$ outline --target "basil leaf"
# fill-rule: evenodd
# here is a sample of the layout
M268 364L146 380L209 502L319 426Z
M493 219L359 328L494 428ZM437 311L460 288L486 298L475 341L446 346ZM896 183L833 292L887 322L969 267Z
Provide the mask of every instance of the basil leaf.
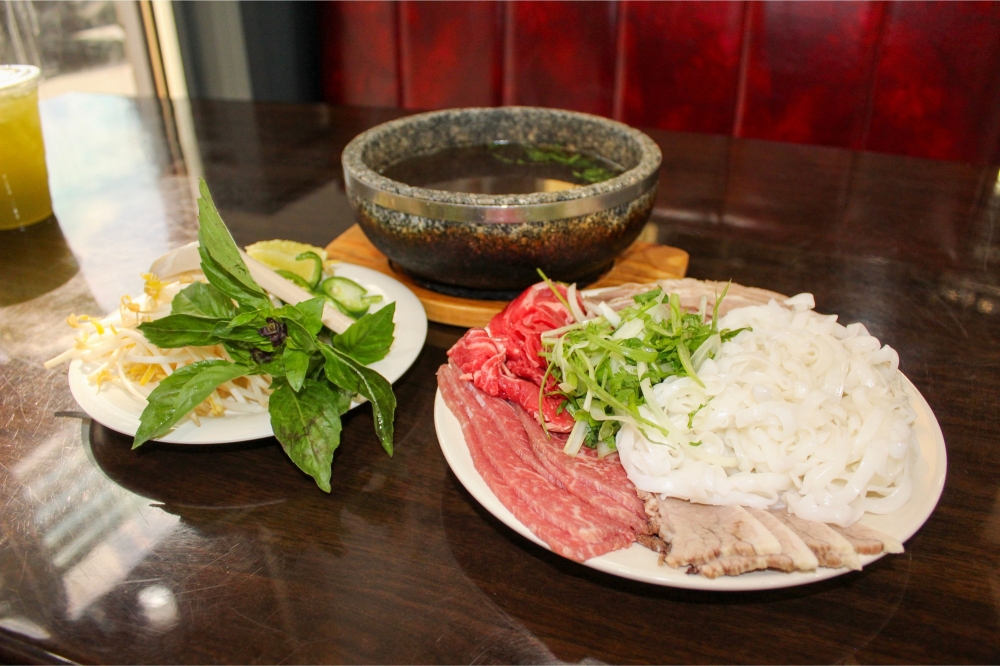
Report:
M298 392L303 385L310 363L310 354L303 351L292 349L286 349L281 356L284 368L285 378L294 391Z
M234 317L229 323L230 327L249 325L259 328L265 324L267 316L271 313L270 309L265 310L259 309L241 313Z
M277 357L267 363L259 364L257 367L260 374L265 374L269 375L273 378L283 377L285 374L285 369L282 357Z
M294 319L285 318L281 320L286 325L287 334L286 343L293 348L308 352L314 351L317 347L317 339L315 335L310 333L304 325Z
M255 369L258 374L265 374L269 375L274 379L283 378L286 372L282 356L275 354L271 361L264 363L259 363L253 361Z
M359 364L355 369L360 380L359 393L371 402L373 410L375 431L383 448L391 458L393 451L394 414L397 403L390 383L377 372Z
M319 348L324 358L324 371L327 378L330 382L349 392L352 396L359 393L360 380L352 365L346 361L331 348L326 345L320 345Z
M201 282L194 282L179 292L172 301L171 314L187 314L200 317L232 319L236 315L236 308L231 299L212 285Z
M350 397L346 392L337 390L322 381L306 380L301 389L296 393L287 383L281 383L270 396L269 406L272 428L287 455L302 471L314 478L318 487L326 492L331 492L330 480L333 455L340 442L341 426L340 416L349 407Z
M203 246L199 246L199 253L201 257L201 268L210 283L242 306L257 309L267 308L271 306L270 300L262 292L258 293L248 289L238 280L227 271L207 253Z
M223 345L233 361L249 368L248 374L265 374L270 375L274 378L280 378L284 376L285 370L281 355L275 353L271 361L264 363L258 363L253 357L252 350L256 349L264 351L271 351L267 349L262 349L254 344L236 341L224 341Z
M393 452L394 413L397 403L390 383L377 372L359 363L339 350L321 345L320 349L325 359L324 369L327 377L331 382L343 388L351 389L342 384L345 375L353 374L357 381L356 392L369 400L372 404L376 433L384 450L391 456ZM352 383L349 379L345 383Z
M273 351L273 346L269 339L260 334L258 326L252 325L233 326L228 322L220 322L214 329L213 334L221 340L236 342L244 342L254 347L267 351Z
M225 320L213 318L200 317L187 314L172 314L160 319L140 324L138 328L150 343L160 348L176 348L188 346L210 346L220 343L221 339L212 332L220 324L225 325Z
M256 284L240 254L238 249L216 208L203 178L199 182L201 196L198 200L199 214L199 251L203 271L211 284L240 304L259 309L270 307L271 303L264 291Z
M384 358L387 354L394 339L394 327L393 318L396 304L393 302L373 313L367 314L360 318L343 333L333 337L332 344L335 348L362 364L366 365Z
M248 367L222 360L198 361L182 367L161 381L148 397L148 403L140 416L140 425L136 433L132 449L137 448L145 442L167 433L171 427L209 396L218 386L227 381L248 374Z
M248 344L231 341L223 341L223 345L226 351L234 362L250 367L257 365L252 359L250 352L252 346Z
M292 319L298 322L313 336L317 335L323 327L322 320L323 308L325 301L325 297L316 297L299 303L295 305L286 305L276 311L275 314L286 319Z

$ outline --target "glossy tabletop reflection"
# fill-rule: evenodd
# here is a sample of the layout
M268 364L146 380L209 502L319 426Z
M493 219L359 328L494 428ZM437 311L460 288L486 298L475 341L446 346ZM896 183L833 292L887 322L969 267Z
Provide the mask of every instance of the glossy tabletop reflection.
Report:
M110 313L124 293L137 293L152 258L195 237L193 178L204 175L238 244L281 236L323 246L353 223L342 186L339 152L356 133L401 114L390 110L240 103L197 103L168 108L155 101L72 94L43 102L42 112L55 218L24 231L0 231L0 656L9 661L202 663L815 662L996 662L1000 656L1000 297L997 168L702 135L652 132L665 154L655 218L659 240L690 252L690 276L739 282L790 294L812 291L819 310L863 323L901 356L901 367L934 409L948 445L948 479L939 507L900 556L886 557L858 572L801 588L755 593L703 593L651 586L606 575L562 559L520 537L479 507L451 473L438 447L432 416L436 369L462 330L432 323L425 350L397 386L396 456L387 458L374 437L370 407L350 413L333 467L333 492L324 494L291 464L273 439L208 448L151 444L134 453L127 438L86 419L69 393L65 367L45 371L41 363L73 343L67 315Z

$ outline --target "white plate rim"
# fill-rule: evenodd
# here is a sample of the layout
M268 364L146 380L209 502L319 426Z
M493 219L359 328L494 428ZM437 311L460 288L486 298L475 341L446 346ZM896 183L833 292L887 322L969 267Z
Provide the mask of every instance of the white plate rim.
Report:
M658 564L658 554L634 542L629 548L616 551L582 562L585 566L620 577L663 586L706 591L755 591L793 587L829 579L845 574L852 570L820 568L815 572L800 572L786 573L772 570L753 572L733 577L726 576L710 579ZM913 473L914 487L910 500L897 512L880 516L866 514L860 522L887 533L903 543L916 533L933 512L943 491L947 467L947 454L942 430L929 405L913 384L903 376L905 387L917 416L914 426L920 455ZM436 432L443 455L460 482L483 507L507 526L542 547L551 550L522 523L498 500L474 467L459 422L446 405L439 389L435 396L434 415ZM861 563L866 566L884 555L861 556Z
M369 289L382 293L387 302L395 302L395 339L388 355L383 359L369 366L384 376L390 383L394 383L412 366L424 346L428 324L424 308L413 292L397 280L376 270L347 263L338 263L334 270L335 274L350 278ZM137 400L120 387L109 385L99 391L87 381L80 359L70 363L68 375L71 392L83 410L94 420L111 429L127 435L134 435L138 427L142 407ZM201 419L201 427L187 419L157 441L176 444L205 445L241 442L273 436L269 414L264 413L249 415L226 415L221 417ZM357 400L350 405L352 409L362 403Z

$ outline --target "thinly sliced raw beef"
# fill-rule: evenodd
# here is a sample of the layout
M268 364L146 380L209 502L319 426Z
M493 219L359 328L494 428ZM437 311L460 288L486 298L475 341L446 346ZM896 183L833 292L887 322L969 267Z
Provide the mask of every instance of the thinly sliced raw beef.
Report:
M479 414L489 412L491 418L475 420L474 426L487 439L483 451L486 458L524 502L545 519L588 541L599 541L622 532L620 525L571 493L548 476L535 469L539 462L532 454L527 434L521 426L514 407L505 401L488 396L466 384L462 388L468 400L478 402Z
M555 435L547 436L533 418L522 410L518 410L518 416L529 437L534 453L548 472L572 493L584 499L621 523L639 532L646 531L646 518L642 502L638 499L634 484L629 480L615 453L602 460L590 456L585 449L573 458L564 453L565 438Z
M626 546L634 540L634 532L621 529L617 523L537 472L515 452L515 448L527 446L527 435L512 408L506 401L486 395L461 378L458 372L449 366L442 366L438 373L439 386L446 404L459 420L476 469L497 497L525 526L562 556L579 561L583 561ZM516 438L524 439L512 447L510 442Z
M541 333L573 323L575 319L552 290L557 289L564 301L567 297L567 288L563 285L555 284L551 287L544 282L533 285L523 292L491 320L487 327L491 336L505 346L507 353L507 366L516 375L533 381L536 385L540 385L548 362L538 354L542 351Z
M573 316L544 282L528 289L493 318L486 329L472 328L448 352L450 359L475 386L492 396L506 398L516 403L534 417L539 418L539 392L548 362L540 355L542 333L565 325L574 321ZM549 395L542 400L541 415L549 429L554 432L569 432L574 424L572 417L560 408L565 400L561 397ZM547 382L547 391L553 391L557 383L551 377ZM565 298L565 286L555 285Z

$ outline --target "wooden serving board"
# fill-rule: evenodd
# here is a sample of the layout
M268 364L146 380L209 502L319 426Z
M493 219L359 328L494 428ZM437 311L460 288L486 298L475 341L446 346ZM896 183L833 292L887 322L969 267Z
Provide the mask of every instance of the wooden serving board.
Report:
M358 225L354 225L326 246L328 257L373 269L395 278L409 288L423 304L429 321L465 327L485 326L494 315L503 309L507 302L499 301L466 299L434 292L418 285L409 277L392 269L386 257L372 245ZM677 248L640 241L634 243L617 259L612 269L586 288L612 287L630 282L650 282L660 279L684 277L688 264L688 253Z

